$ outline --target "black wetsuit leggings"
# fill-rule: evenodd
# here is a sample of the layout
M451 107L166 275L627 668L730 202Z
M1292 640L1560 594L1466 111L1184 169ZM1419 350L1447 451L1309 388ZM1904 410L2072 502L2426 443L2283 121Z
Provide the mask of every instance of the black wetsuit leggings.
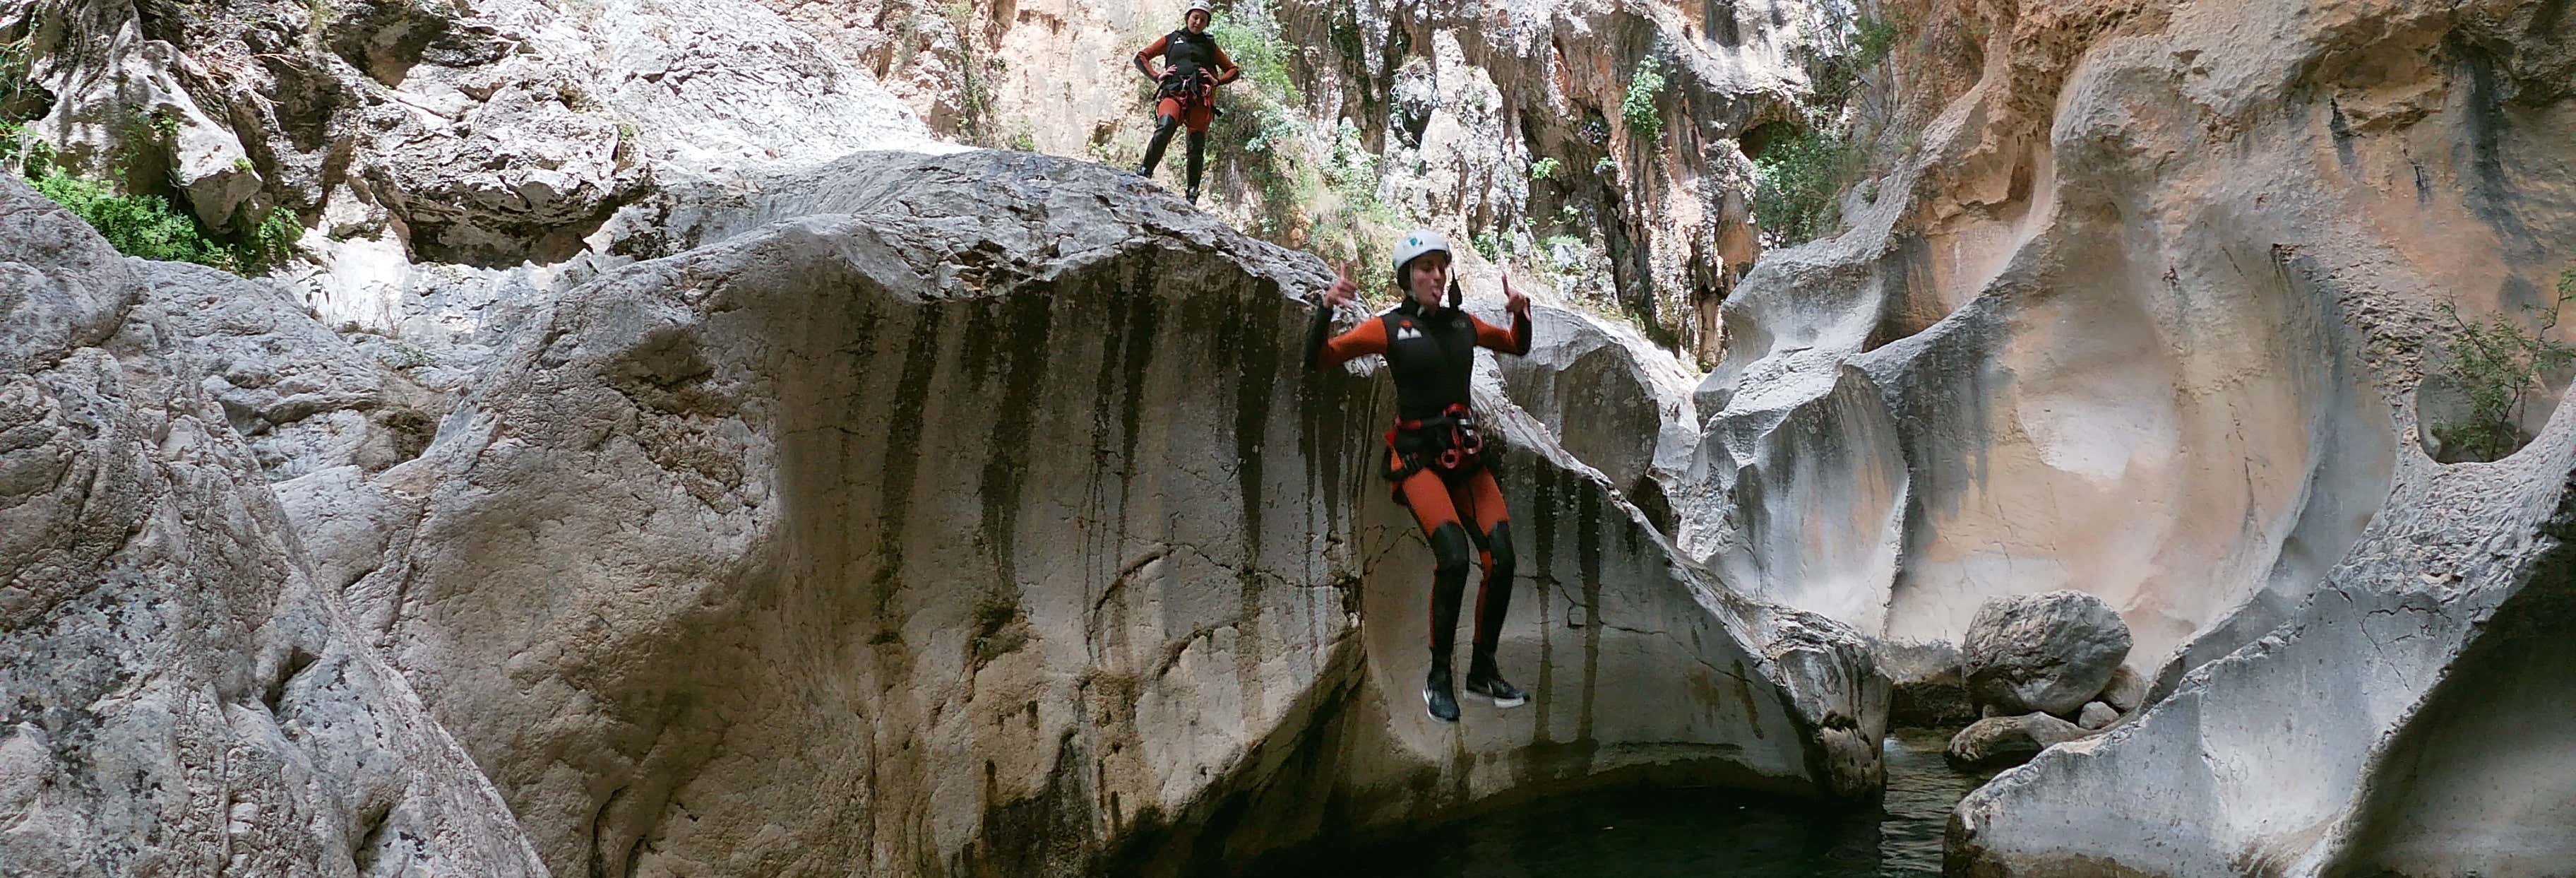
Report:
M1163 156L1170 140L1182 125L1182 113L1175 110L1174 101L1165 100L1159 115L1157 127L1150 141L1140 169L1141 176L1151 177ZM1203 124L1189 130L1186 143L1187 185L1190 190L1196 191L1201 183L1207 134Z
M1485 569L1477 594L1470 674L1493 673L1494 653L1507 611L1515 563L1504 499L1492 472L1479 467L1473 472L1445 477L1430 468L1417 471L1398 483L1398 491L1424 531L1435 554L1435 568L1430 610L1430 647L1435 668L1446 669L1450 664L1472 550Z

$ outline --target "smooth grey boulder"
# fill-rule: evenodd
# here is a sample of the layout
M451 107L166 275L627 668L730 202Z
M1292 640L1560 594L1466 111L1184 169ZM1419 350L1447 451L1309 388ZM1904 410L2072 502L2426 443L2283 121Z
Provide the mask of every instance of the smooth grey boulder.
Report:
M2121 718L2122 713L2105 703L2097 701L2085 704L2078 715L2077 724L2084 729L2097 731L2106 728L2115 723Z
M1982 606L1972 621L1963 644L1971 697L1980 704L1992 704L2006 715L2034 711L2068 716L2103 690L2131 648L2131 635L2117 613L2098 596L2064 590L1994 599Z
M2110 680L2097 695L2097 699L2123 715L2133 712L2146 702L2149 689L2149 680L2124 664L2115 670Z
M1457 726L1430 721L1419 706L1431 557L1372 469L1391 398L1374 358L1324 373L1303 369L1298 348L1312 312L1297 298L1331 281L1321 261L1243 237L1132 175L1059 159L993 150L938 157L863 153L701 213L707 244L605 273L534 315L418 459L363 480L348 468L317 471L279 489L337 547L315 552L399 667L416 677L505 796L555 874L1204 874L1216 859L1437 818L1498 798L1635 778L1863 797L1880 787L1886 687L1858 633L1826 619L1748 600L1691 569L1600 474L1570 454L1488 374L1474 388L1500 454L1520 566L1499 660L1533 695L1529 708L1501 712L1473 702Z
M1900 727L1943 728L1961 726L1981 717L1978 709L1967 693L1963 660L1955 645L1945 642L1915 644L1883 642L1876 645L1879 665L1891 678L1890 724Z
M1510 400L1544 424L1567 451L1603 473L1622 493L1649 513L1662 531L1670 532L1672 515L1664 485L1686 466L1697 437L1698 418L1690 398L1693 376L1676 359L1656 349L1635 330L1580 311L1540 306L1533 308L1532 350L1525 356L1492 358ZM1496 325L1509 325L1509 317L1497 300L1467 302L1466 310Z
M1944 756L1955 767L1965 770L1988 769L2018 764L2028 760L2049 746L2086 737L2090 733L2086 728L2045 713L2034 712L2017 716L1990 717L1969 725L1954 736Z
M127 263L90 229L31 192L11 174L0 174L11 179L13 186L0 192L0 269L0 324L10 330L0 334L0 373L38 370L55 362L74 349L99 343L117 327L140 293Z

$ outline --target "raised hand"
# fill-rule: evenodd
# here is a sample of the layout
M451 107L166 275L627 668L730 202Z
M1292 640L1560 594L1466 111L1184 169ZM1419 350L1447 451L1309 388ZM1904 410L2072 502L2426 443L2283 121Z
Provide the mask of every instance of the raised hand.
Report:
M1507 312L1522 315L1527 315L1531 304L1530 299L1512 288L1508 271L1502 273L1502 286L1507 298L1506 306Z
M1337 279L1324 294L1324 306L1329 307L1338 307L1356 299L1356 284L1348 278L1346 273L1337 272Z

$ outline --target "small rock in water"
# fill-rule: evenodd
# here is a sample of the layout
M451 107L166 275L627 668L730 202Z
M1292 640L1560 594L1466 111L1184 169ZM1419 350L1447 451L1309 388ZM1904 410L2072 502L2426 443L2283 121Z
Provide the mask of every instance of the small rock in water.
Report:
M2018 716L1983 719L1961 730L1952 740L1945 754L1952 765L1963 770L2007 767L2025 762L2050 745L2086 737L2089 733L2078 725L2045 713L2035 712Z
M2099 694L2096 699L2123 715L2133 712L2143 705L2149 690L2149 682L2142 676L2123 665L2114 672L2110 680Z
M2085 730L2101 730L2115 723L2124 715L2105 702L2096 701L2087 703L2080 712L2077 724Z
M1880 651L1880 667L1888 673L1893 684L1889 718L1893 725L1932 728L1958 726L1980 718L1978 708L1969 697L1963 660L1956 644L1944 641L1921 644L1886 644Z
M2038 712L2070 715L2104 689L2132 646L2131 634L2116 612L2100 598L2080 592L2065 590L1993 599L1980 608L1972 620L1963 643L1970 695L1980 704L1997 705L2005 715Z

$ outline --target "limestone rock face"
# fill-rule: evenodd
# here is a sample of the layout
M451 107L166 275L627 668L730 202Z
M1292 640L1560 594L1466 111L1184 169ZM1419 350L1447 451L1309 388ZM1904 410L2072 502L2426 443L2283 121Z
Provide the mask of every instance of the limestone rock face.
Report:
M2116 613L2098 597L2070 590L1996 599L1981 607L1967 631L1963 647L1970 696L1979 704L1991 704L2009 715L2035 711L2070 716L2103 690L2128 653L2132 639Z
M2121 716L2120 712L2105 702L2095 701L2084 705L2079 712L2078 725L2089 731L2096 731L2104 729L2117 722Z
M1902 526L1913 488L1894 420L1875 383L1865 372L1790 355L1775 374L1765 371L1748 377L1743 394L1698 397L1724 410L1712 419L1676 489L1676 538L1688 552L1748 593L1840 619L1873 633L1897 626L1884 585L1896 577L1903 552ZM1904 642L1918 651L1942 651L1925 640Z
M2537 685L2499 658L2554 629L2551 513L2564 491L2565 413L2543 392L2523 425L2541 437L2501 464L2436 464L2420 438L2446 415L2416 390L2447 371L2445 303L2471 318L2539 305L2570 263L2569 150L2571 38L2553 10L2529 4L2283 6L2214 1L2129 4L1934 5L1937 24L1899 58L1919 69L1964 71L1938 94L1921 146L1878 181L1883 197L1838 238L1770 256L1729 303L1730 352L1703 398L1719 400L1709 434L1766 427L1762 381L1821 387L1841 367L1866 373L1898 428L1892 446L1872 418L1840 418L1839 435L1902 456L1911 491L1890 537L1902 547L1896 575L1855 603L1885 602L1889 641L1959 638L1969 609L1996 596L2074 587L2103 598L2132 628L2137 666L2157 681L2145 707L2096 740L2059 746L1965 802L1954 856L1975 874L2545 874L2567 860L2568 819L2537 801L2565 798L2552 762L2463 742L2513 715L2516 741L2557 741L2569 725L2518 695L2463 709L2461 698ZM1676 535L1693 554L1740 551L1719 527ZM2454 792L2483 782L2498 794L2476 801ZM1756 590L1796 594L1794 580Z
M2417 457L2400 480L2405 486L2326 585L2265 637L2186 675L2178 689L2099 743L2045 755L1963 800L1952 828L1953 856L2005 875L2102 861L2151 876L2205 874L2251 856L2285 874L2553 874L2576 854L2560 805L2576 792L2559 758L2576 734L2547 707L2576 694L2561 644L2576 625L2576 409L2564 410L2524 454L2494 465L2442 467Z
M2576 258L2570 179L2576 47L2558 9L2526 3L2280 5L2208 0L2139 3L1915 4L1924 25L1895 48L1909 143L1881 142L1883 168L1846 200L1847 231L1764 259L1726 304L1727 353L1697 395L1709 420L1677 506L1676 543L1754 593L1849 621L1898 648L1963 640L1977 606L2000 597L2075 588L2105 600L2130 628L2137 681L2110 685L2101 697L2145 704L2100 738L2058 746L1967 800L1953 858L1969 874L2550 874L2576 824L2547 802L2566 773L2534 751L2464 744L2476 730L2525 723L2490 739L2556 741L2575 725L2519 695L2464 709L2467 694L2550 690L2501 657L2570 631L2545 597L2556 578L2548 515L2565 483L2561 376L2548 376L2520 426L2540 437L2503 463L2440 465L2424 439L2457 414L2447 304L2469 320L2541 307ZM2476 802L2458 793L2482 782L2499 794ZM1780 449L1839 448L1830 459ZM1782 540L1779 522L1814 523Z
M1994 716L1978 720L1955 734L1944 755L1953 766L1966 770L1997 767L2024 762L2050 746L2083 738L2090 734L2090 729L2046 713L2035 712L2016 716Z
M642 0L566 5L510 0L471 4L262 0L165 14L125 0L75 4L0 2L0 27L28 34L32 81L54 97L46 115L28 125L32 135L63 147L66 167L99 177L118 167L137 180L172 177L187 205L211 225L246 228L282 205L317 232L305 246L329 268L349 261L363 276L389 257L496 265L565 259L616 209L650 191L660 177L720 176L754 166L808 164L862 148L942 148L918 121L869 77L757 3ZM400 294L381 285L352 289L314 285L314 304L354 320L372 311L367 302L323 301L326 292L369 301Z
M1843 50L1836 4L1789 0L1603 2L1572 0L1509 3L1279 0L1222 6L1220 27L1258 17L1276 23L1278 61L1298 91L1283 120L1252 122L1251 81L1231 85L1217 147L1252 156L1255 133L1289 122L1373 155L1373 198L1405 218L1512 251L1520 262L1580 263L1566 278L1661 327L1658 344L1702 356L1715 356L1717 305L1758 255L1749 209L1754 166L1738 143L1757 126L1790 118L1810 84L1804 59ZM1129 65L1134 52L1180 25L1185 2L1087 3L1052 0L958 6L922 0L762 0L791 21L855 55L937 130L965 141L1136 166L1152 128L1147 85ZM1268 196L1235 159L1218 161L1212 180L1240 200L1211 206L1245 229L1298 218L1277 205L1244 203ZM1620 109L1639 70L1658 64L1667 87L1647 92L1661 130L1633 129ZM1565 258L1541 252L1555 233L1584 238ZM1167 159L1161 177L1177 192L1177 162ZM1229 51L1244 57L1265 47L1236 45ZM1467 257L1470 270L1487 271L1483 257ZM1552 161L1555 174L1532 176Z
M1766 257L1727 302L1728 351L1699 394L1708 422L1692 477L1677 497L1679 545L1752 592L1848 620L1894 644L1958 641L1976 607L1993 597L2071 588L2101 596L2131 627L2136 661L2167 682L2278 627L2361 535L2419 432L2411 388L2440 364L2442 302L2469 314L2517 312L2556 284L2576 215L2564 208L2568 149L2538 133L2565 121L2566 37L2525 6L2480 3L2442 11L2369 3L2294 21L2270 6L2248 27L2244 3L2147 3L2134 18L2072 3L2005 10L1937 2L1896 58L1916 84L1899 116L1921 119L1919 146L1893 151L1873 202L1855 206L1844 234ZM2391 79L2341 36L2358 32L2413 34L2390 58ZM2493 161L2425 144L2491 143ZM2480 246L2530 254L2528 259L2467 259ZM1816 523L1785 541L1774 521Z
M345 467L295 479L298 502L359 547L330 550L356 610L497 784L556 874L1191 873L1321 835L1435 818L1489 797L1640 778L1855 796L1878 788L1886 685L1857 634L1826 618L1750 601L1700 578L1602 476L1567 453L1487 375L1476 392L1502 443L1521 565L1500 661L1535 697L1531 706L1438 725L1419 708L1430 562L1409 515L1387 501L1374 441L1393 399L1381 376L1300 371L1306 307L1291 299L1329 281L1321 264L1239 236L1130 176L1051 158L984 151L939 158L860 155L673 218L677 255L606 272L530 318L419 459L362 479Z
M0 316L13 331L0 336L0 368L23 374L57 363L74 351L96 346L116 331L141 294L126 261L83 224L59 222L62 213L45 209L47 202L28 200L26 184L13 180L0 219L0 233L10 245L8 260L0 264Z
M493 787L349 621L336 591L315 587L251 449L228 427L222 405L197 383L168 314L194 303L170 299L144 278L161 267L122 259L84 225L15 179L0 175L0 327L0 504L0 695L12 706L0 742L0 810L11 824L0 872L54 875L192 874L541 876L546 874Z
M1527 356L1494 358L1504 390L1512 403L1539 420L1569 453L1598 470L1652 518L1660 529L1669 532L1672 514L1664 487L1680 476L1695 441L1698 419L1691 397L1694 376L1628 326L1567 309L1539 306L1533 308L1533 347ZM1509 320L1496 295L1471 303L1468 310L1491 322Z
M385 349L386 358L372 357L323 327L285 289L200 266L170 263L141 263L135 269L167 312L167 326L184 370L203 375L202 386L222 408L232 428L248 442L270 480L282 481L330 467L355 466L371 474L412 458L426 446L446 401L397 372L399 349Z

